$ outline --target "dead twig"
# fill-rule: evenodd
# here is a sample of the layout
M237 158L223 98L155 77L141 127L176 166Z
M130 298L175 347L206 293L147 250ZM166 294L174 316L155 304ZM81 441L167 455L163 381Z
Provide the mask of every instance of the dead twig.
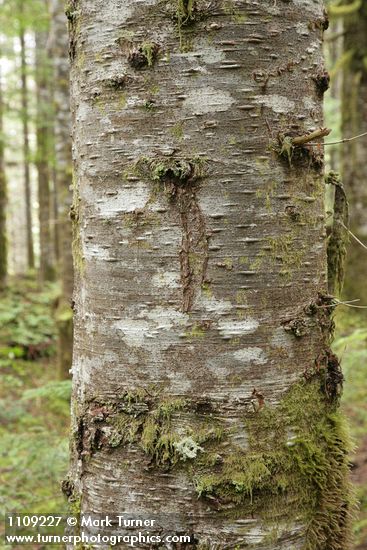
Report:
M350 138L345 138L341 140L332 142L320 143L307 143L308 146L323 145L323 146L334 145L340 144L352 141L367 136L367 132L364 132L364 133L354 136Z

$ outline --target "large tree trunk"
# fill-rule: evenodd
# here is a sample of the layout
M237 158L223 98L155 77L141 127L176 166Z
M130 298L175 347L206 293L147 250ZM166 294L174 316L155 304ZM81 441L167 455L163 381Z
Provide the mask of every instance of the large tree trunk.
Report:
M342 129L343 137L353 137L365 132L367 127L367 71L366 62L367 40L367 2L362 2L358 12L344 19L344 49L348 56L348 62L345 66L342 105ZM345 143L342 152L342 177L350 203L350 226L353 233L362 241L367 242L367 188L366 184L367 172L367 137ZM367 305L367 288L366 284L367 270L367 254L356 240L351 238L349 243L344 298L349 299L360 299L359 305Z
M51 136L49 124L50 100L49 82L50 78L50 67L47 55L47 31L38 31L36 34L36 74L37 96L37 121L36 125L37 147L37 158L36 162L38 175L38 191L39 213L40 239L40 253L39 276L41 281L50 281L55 279L55 258L54 241L52 237L50 219L51 221L51 207L50 174L49 159L51 151Z
M71 186L72 182L71 129L70 101L69 96L69 69L67 24L63 0L52 0L51 7L52 12L51 31L51 44L54 63L54 71L55 79L54 86L56 117L55 126L55 139L56 169L55 178L58 216L57 223L60 268L62 290L57 318L59 337L59 369L61 378L69 377L72 360L72 343L73 329L71 303L73 288L72 232L70 213L72 198Z
M33 241L32 218L31 190L30 171L30 160L29 131L29 126L28 122L29 118L28 107L27 67L26 56L25 37L21 22L21 28L19 37L20 41L21 51L21 99L22 113L23 135L24 188L25 194L25 211L27 234L27 256L28 268L30 269L34 268L34 252ZM20 17L21 19L23 12L23 4L22 0L19 3Z
M6 218L6 179L5 170L4 147L3 124L3 99L2 84L1 71L0 74L0 291L5 287L7 274L7 241Z
M321 0L268 1L242 0L226 1L72 0L69 7L76 182L73 208L76 319L73 369L74 385L72 469L64 488L75 508L87 512L130 513L146 518L161 514L162 534L192 533L196 548L235 548L347 550L350 508L346 437L337 404L342 380L339 363L329 346L333 307L327 289L325 238L323 161L312 149L288 147L290 139L322 126L322 92L324 88L322 36L325 19Z

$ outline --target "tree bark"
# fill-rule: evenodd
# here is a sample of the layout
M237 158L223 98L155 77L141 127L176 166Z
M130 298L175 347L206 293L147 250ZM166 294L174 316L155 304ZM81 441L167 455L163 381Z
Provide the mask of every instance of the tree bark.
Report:
M365 61L367 49L367 4L363 1L358 12L344 19L344 49L348 55L348 62L345 66L342 103L342 131L343 137L353 137L365 132L367 127L367 70ZM342 146L342 177L350 204L350 229L362 242L367 242L367 192L365 183L367 175L366 157L367 153L367 137L348 142ZM344 297L347 299L360 299L359 305L367 305L367 291L365 282L367 273L367 255L360 245L352 237L349 242ZM367 310L360 310L361 314Z
M4 147L3 124L3 96L1 72L0 73L0 290L4 289L6 284L7 272L7 241L6 218L6 177L5 170Z
M36 75L37 97L37 119L36 126L37 148L37 158L36 163L38 175L38 192L39 214L40 238L40 253L39 276L41 282L54 280L55 276L55 255L54 242L51 231L51 213L50 170L49 162L51 151L51 134L49 124L51 107L50 102L49 82L50 78L50 66L47 56L47 38L48 34L46 30L36 32Z
M195 548L219 549L233 548L345 550L348 546L351 501L348 486L347 440L338 406L342 377L339 362L329 348L333 305L327 291L323 164L321 154L303 146L293 148L291 139L322 127L322 35L326 22L321 0L284 2L245 0L190 1L72 0L69 5L75 183L74 197L75 335L73 369L73 429L71 474L63 486L75 511L102 513L131 513L146 518L158 514L163 534L191 533ZM162 548L181 547L162 542Z
M55 134L56 172L55 176L57 203L57 216L58 238L62 292L57 315L59 338L59 370L61 378L66 378L70 376L70 370L72 362L72 345L73 329L71 303L73 288L72 232L70 216L70 210L72 202L72 194L71 190L72 178L71 133L71 122L69 88L69 68L67 23L64 4L63 0L52 0L51 6L52 14L51 40L54 64L55 85L55 107L56 111Z
M30 169L30 161L29 132L28 123L29 119L28 106L27 70L25 39L24 31L21 22L21 27L19 36L21 49L21 99L22 113L23 135L24 179L24 187L26 211L25 211L27 234L27 253L28 269L34 269L34 250L33 241L32 218L31 192ZM19 4L20 18L22 17L23 5L22 0Z

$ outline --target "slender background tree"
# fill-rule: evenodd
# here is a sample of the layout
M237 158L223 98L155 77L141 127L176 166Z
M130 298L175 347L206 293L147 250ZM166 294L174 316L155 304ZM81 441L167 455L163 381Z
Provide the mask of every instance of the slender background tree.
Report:
M35 34L35 62L37 104L36 127L37 144L36 163L38 174L38 203L40 235L40 264L39 273L41 281L53 280L55 276L55 243L52 235L50 222L52 209L51 194L51 184L52 136L50 124L51 98L51 91L50 80L52 76L51 69L51 61L47 56L48 29L49 25L48 8L48 3L44 2L45 14L42 21L44 28L40 28Z
M0 289L5 288L7 273L7 246L6 223L6 179L5 170L4 147L3 120L3 107L2 76L0 70Z
M366 63L367 41L367 6L365 2L361 2L351 13L347 13L344 18L344 49L345 53L344 74L342 121L342 128L343 136L350 137L359 135L367 131L367 107L366 103L367 89L367 68ZM367 206L366 173L367 137L348 142L342 148L342 176L350 203L350 227L355 236L363 242L367 243ZM366 275L367 271L367 254L355 239L351 237L348 249L348 259L345 286L345 297L352 300L359 299L359 305L367 305ZM364 313L362 309L360 313Z
M23 0L18 0L18 10L19 16L18 21L20 48L21 46L21 86L23 137L23 155L24 177L25 206L26 210L27 245L27 256L28 266L30 269L34 268L34 249L33 240L32 217L31 192L30 169L30 156L29 133L29 118L27 74L27 67L24 18L24 4Z
M70 212L72 201L72 190L71 125L69 90L69 67L67 21L65 16L64 3L60 0L52 0L51 6L52 12L51 35L50 40L53 59L55 80L54 87L55 110L56 114L55 125L55 142L56 166L55 177L57 204L57 220L60 272L62 291L58 311L59 343L59 370L62 378L68 377L72 359L72 340L73 332L71 303L73 288L73 265L71 244L72 240Z

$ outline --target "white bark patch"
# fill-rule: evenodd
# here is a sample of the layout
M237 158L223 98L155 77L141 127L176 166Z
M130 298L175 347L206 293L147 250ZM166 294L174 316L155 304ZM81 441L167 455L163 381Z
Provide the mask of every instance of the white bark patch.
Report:
M253 544L261 543L266 535L267 535L269 531L263 530L261 526L257 527L254 527L249 530L246 534L245 536L246 542Z
M202 59L206 64L212 64L220 62L226 59L225 53L220 49L208 45L206 40L200 40L197 44L194 52L188 52L175 54L175 57L183 57L187 59L200 60ZM200 55L197 55L199 51Z
M262 349L257 347L250 347L248 348L243 348L234 352L234 358L239 361L248 363L252 363L260 365L265 364L267 361L266 355Z
M218 326L219 331L222 336L228 337L232 337L239 336L251 333L257 329L259 325L258 321L251 319L241 321L223 320L219 321Z
M209 297L202 293L195 301L195 307L202 308L206 311L210 313L216 313L219 315L230 313L233 308L233 304L229 301L223 300L218 300L213 297Z
M308 23L300 22L296 24L296 30L297 34L304 36L308 36L310 34L309 31L307 24Z
M305 97L304 99L303 97L303 103L306 109L312 110L317 109L317 104L313 99L309 97Z
M187 376L185 372L178 372L170 370L167 370L166 375L170 382L170 390L173 393L186 393L191 391L193 386L191 381L189 377Z
M182 106L187 110L199 114L204 114L212 112L219 112L226 111L236 101L228 92L221 90L217 90L212 87L206 87L204 88L198 88L189 92Z
M294 5L297 6L301 7L307 10L308 11L310 11L318 13L320 12L320 4L319 0L293 0Z
M95 370L95 360L85 357L80 356L77 361L73 363L72 373L75 380L76 385L79 399L82 401L84 396L88 391L88 386L93 378L93 374Z
M129 19L132 14L134 13L135 9L141 5L145 6L150 5L154 5L156 2L156 0L124 0L124 1L118 4L120 12L118 15L119 20L125 20Z
M142 311L140 315L145 318L151 319L158 324L158 328L170 328L175 325L185 325L188 321L190 317L186 314L182 313L173 308L156 307L152 310L146 310Z
M272 347L277 348L286 349L287 354L291 357L294 355L293 348L294 341L294 337L285 331L283 327L278 327L273 333L272 337L271 342Z
M127 213L132 212L137 209L144 208L149 199L150 193L149 188L144 183L140 182L132 187L127 187L120 189L116 195L109 197L104 197L98 201L97 200L96 208L103 218L110 218L122 213Z
M99 245L87 242L85 245L85 259L89 260L95 258L99 260L106 260L110 258L110 254L109 249L106 248L101 245Z
M274 95L262 96L255 96L255 101L259 104L265 105L266 107L271 108L274 112L279 113L286 113L295 109L295 103L284 96L273 94Z
M172 271L168 271L160 270L152 277L152 282L153 286L160 288L169 288L171 289L180 287L180 273Z
M122 332L122 337L125 342L128 346L137 347L143 347L145 336L149 333L150 325L147 321L139 320L127 319L118 321L113 324L118 330Z
M306 51L308 54L312 54L316 51L319 51L320 47L320 43L317 41L315 42L313 42L310 47L307 48Z
M189 319L188 315L171 308L157 307L151 310L142 310L135 319L122 319L114 323L114 327L122 334L122 338L129 347L142 348L152 351L156 351L168 349L171 344L177 342L178 336L174 329L178 327L185 326Z

